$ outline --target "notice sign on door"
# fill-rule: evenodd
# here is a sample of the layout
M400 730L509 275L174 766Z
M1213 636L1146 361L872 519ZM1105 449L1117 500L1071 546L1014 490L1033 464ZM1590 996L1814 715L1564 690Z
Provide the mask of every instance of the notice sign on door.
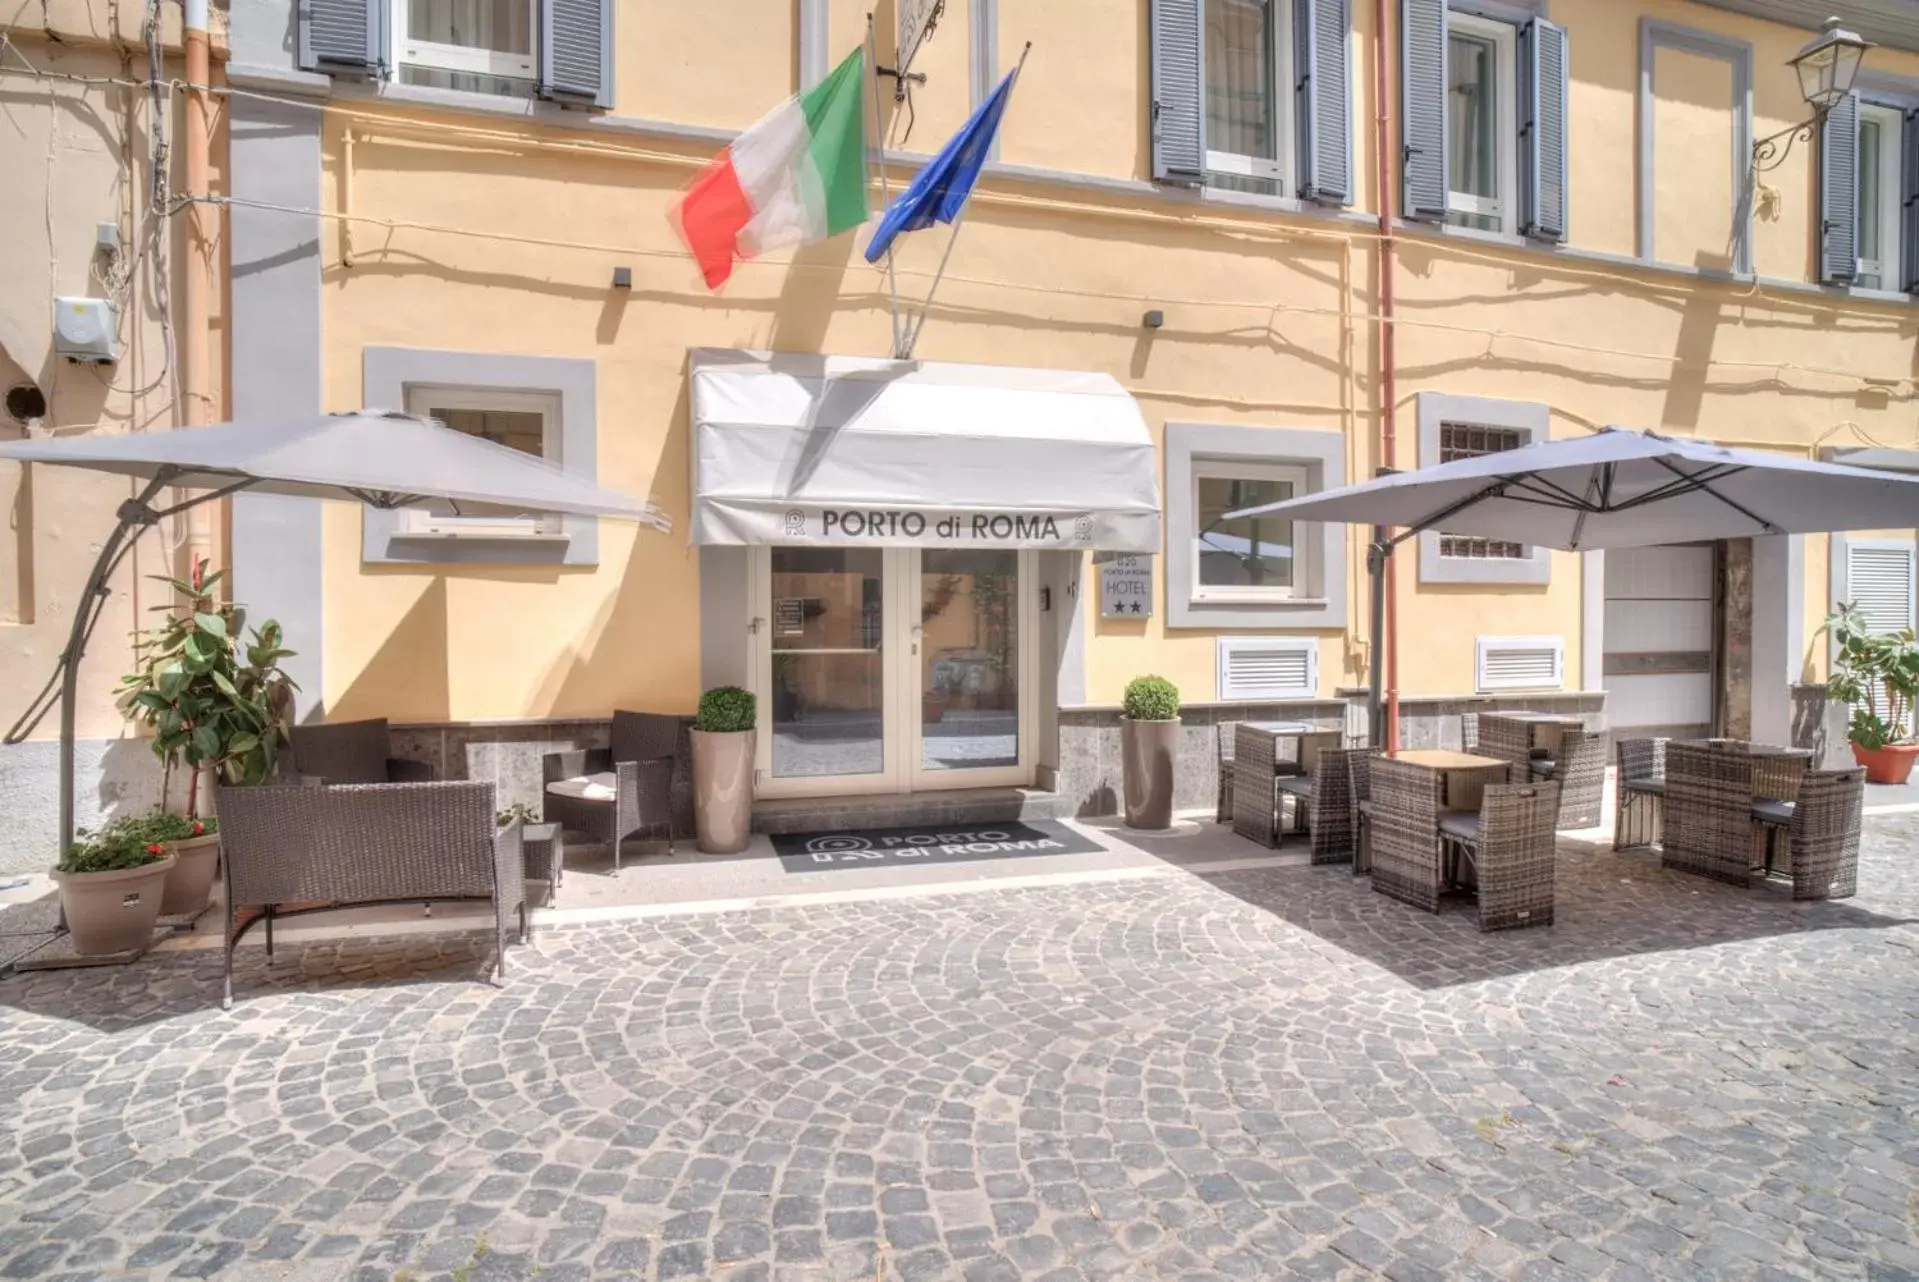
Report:
M773 604L774 616L774 636L793 637L801 636L805 633L806 601L802 598L776 598Z
M1105 618L1143 618L1152 616L1153 588L1152 557L1143 555L1115 557L1100 564L1101 616Z

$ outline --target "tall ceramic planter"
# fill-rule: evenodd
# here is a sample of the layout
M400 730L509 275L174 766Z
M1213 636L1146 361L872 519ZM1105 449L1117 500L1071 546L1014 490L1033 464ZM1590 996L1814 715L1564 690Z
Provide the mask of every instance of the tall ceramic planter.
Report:
M711 732L694 729L691 733L696 837L699 851L710 854L732 854L744 850L750 841L756 731Z
M169 916L199 913L207 904L218 863L221 840L216 832L204 835L165 843L175 862L166 879L160 913Z
M1164 829L1171 826L1175 778L1175 768L1182 721L1177 717L1165 720L1137 720L1122 716L1122 760L1125 825L1138 829Z
M177 860L169 854L158 861L135 868L103 872L75 873L53 870L51 875L59 889L68 928L76 952L83 955L107 954L143 948L149 944L161 909L165 882Z
M1855 761L1865 768L1868 781L1877 784L1901 785L1905 783L1913 770L1915 758L1919 756L1919 744L1889 744L1877 749L1866 748L1855 741L1851 745Z

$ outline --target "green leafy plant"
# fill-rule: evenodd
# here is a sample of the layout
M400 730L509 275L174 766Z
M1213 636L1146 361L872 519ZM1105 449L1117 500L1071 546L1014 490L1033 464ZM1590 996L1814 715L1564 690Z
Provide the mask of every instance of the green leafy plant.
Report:
M1892 634L1874 633L1856 602L1841 605L1823 624L1835 643L1835 656L1827 691L1852 707L1848 736L1856 743L1871 751L1915 738L1914 710L1919 701L1919 645L1911 629Z
M260 784L276 777L281 751L288 745L293 682L277 665L294 652L283 647L281 626L268 620L244 640L245 612L238 604L218 602L211 591L223 575L207 573L206 562L196 560L188 580L154 576L174 590L174 600L155 609L166 613L164 620L135 643L139 669L122 679L120 697L127 716L154 731L153 750L164 764L162 806L182 766L187 774L184 814L190 819L198 816L199 784L205 774L231 784Z
M496 812L496 827L505 828L516 822L531 824L540 822L533 806L525 802L516 802Z
M755 728L757 711L755 695L736 686L722 686L706 691L700 698L695 728L706 733L731 733L749 731Z
M1135 721L1157 721L1172 720L1179 715L1179 696L1176 686L1166 679L1155 675L1145 675L1133 679L1125 689L1123 704L1126 717Z
M108 830L126 834L143 843L160 843L189 840L218 832L218 820L211 816L194 818L162 810L128 816L114 820Z
M166 855L165 847L158 841L145 839L132 825L117 823L98 831L80 829L76 841L69 847L58 864L59 872L74 874L102 873L138 868L161 861Z

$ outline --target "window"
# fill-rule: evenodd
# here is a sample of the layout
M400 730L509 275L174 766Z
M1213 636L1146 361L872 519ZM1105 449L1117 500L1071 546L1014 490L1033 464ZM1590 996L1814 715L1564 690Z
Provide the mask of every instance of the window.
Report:
M560 396L553 393L413 386L406 388L407 412L439 421L449 427L528 454L559 462ZM437 502L427 507L408 511L405 533L446 537L519 538L561 535L561 521L557 516L530 513L483 504Z
M1919 560L1913 541L1852 538L1846 545L1846 600L1860 609L1872 634L1888 635L1899 634L1915 627L1915 604L1919 594L1915 589L1915 562Z
M1227 512L1283 501L1307 492L1306 469L1297 466L1203 459L1193 461L1194 508L1197 523L1193 539L1194 599L1202 601L1255 601L1288 598L1296 593L1296 559L1305 560L1304 550L1295 548L1295 526L1290 520L1255 517L1227 519Z
M403 83L467 91L531 97L536 76L534 50L535 0L393 0L393 42L398 79Z
M1527 443L1527 437L1519 431L1512 429L1445 423L1440 428L1439 463L1446 463L1516 449ZM1439 554L1443 557L1484 559L1489 558L1525 559L1531 555L1525 545L1516 542L1442 533L1439 537Z
M1288 0L1204 0L1204 82L1207 183L1217 188L1273 195L1284 195L1282 139L1289 137L1285 120L1291 79L1289 41Z
M1447 196L1448 221L1456 225L1506 233L1515 231L1517 218L1516 181L1516 45L1517 29L1510 24L1453 12L1448 18L1447 49L1446 153L1450 185Z
M1902 284L1900 260L1900 219L1902 114L1897 108L1863 103L1859 109L1857 159L1857 284L1867 288L1898 290Z

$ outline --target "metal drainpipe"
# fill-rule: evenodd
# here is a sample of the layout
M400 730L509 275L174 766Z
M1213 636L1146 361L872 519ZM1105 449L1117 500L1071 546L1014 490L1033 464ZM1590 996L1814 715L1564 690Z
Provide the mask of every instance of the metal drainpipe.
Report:
M210 106L209 102L210 66L207 0L182 0L183 36L187 90L183 124L188 227L186 266L182 281L183 311L180 346L180 374L187 427L202 426L213 420L209 373L211 340L208 312L212 270L209 192ZM210 505L202 505L184 514L188 529L184 550L189 568L196 559L213 559L216 521Z
M1379 241L1380 382L1381 409L1380 430L1380 465L1389 469L1396 465L1395 253L1392 205L1391 130L1389 116L1391 59L1389 33L1390 0L1375 0L1375 132ZM1384 735L1374 739L1392 754L1399 748L1395 556L1384 557L1385 603L1384 630L1386 703Z

